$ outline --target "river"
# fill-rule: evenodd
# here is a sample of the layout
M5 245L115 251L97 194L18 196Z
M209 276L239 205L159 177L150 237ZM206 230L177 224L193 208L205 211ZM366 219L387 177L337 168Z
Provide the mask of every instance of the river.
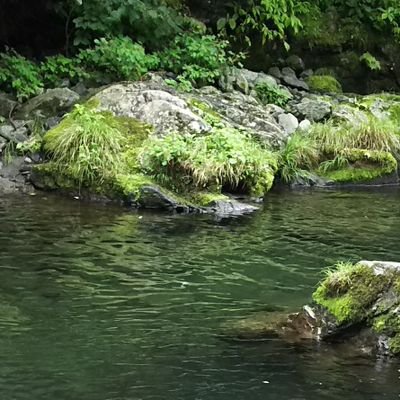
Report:
M221 336L221 327L225 322L245 317L262 310L294 310L309 300L314 287L321 278L321 269L339 260L378 259L400 261L400 190L394 188L351 191L310 191L271 193L261 210L252 215L230 219L198 215L189 216L133 212L113 206L87 204L48 195L0 197L0 398L6 400L331 400L365 400L398 399L400 394L400 362L355 355L315 344L293 345L271 338L265 341L241 342L227 340Z

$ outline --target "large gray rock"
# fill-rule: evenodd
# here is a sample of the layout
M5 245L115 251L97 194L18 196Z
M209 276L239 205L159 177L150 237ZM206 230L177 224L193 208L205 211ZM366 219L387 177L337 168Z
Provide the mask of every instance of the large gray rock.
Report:
M278 121L279 125L283 128L286 134L289 135L296 131L299 126L299 124L298 120L293 114L289 113L283 113L285 114L280 114L278 117Z
M9 117L12 110L16 107L18 103L10 98L9 96L4 93L0 93L0 117L8 118Z
M14 126L7 124L5 124L0 126L0 137L4 139L8 142L19 143L28 140L28 129L25 125L21 125L19 124L14 127Z
M17 118L23 119L32 118L35 116L46 117L61 115L69 111L75 103L79 101L80 97L77 93L67 88L58 88L54 89L48 89L43 93L31 99L21 106L16 114Z
M282 69L282 81L288 86L293 88L300 89L307 91L309 90L308 84L302 80L298 79L296 75L295 71L290 68L286 67Z
M368 123L368 116L365 112L358 109L354 107L348 105L342 104L334 107L332 113L332 117L336 120L341 122L345 122L349 123L354 126Z
M220 216L237 216L251 213L259 209L258 207L246 203L240 202L234 199L229 199L225 200L220 200L213 202L214 203L206 208L207 212L212 212Z
M292 105L292 111L297 117L301 118L305 118L311 121L317 122L326 119L330 116L332 111L332 107L330 103L321 99L315 98L303 98L300 103L296 103Z
M112 112L114 115L135 118L153 126L157 134L164 135L172 132L191 133L197 133L208 132L211 128L208 124L191 110L185 100L167 91L169 89L161 87L157 88L150 83L130 83L130 82L111 85L94 96L100 103L99 109Z
M255 98L236 91L225 93L211 87L206 87L188 94L178 93L158 82L147 81L147 82L120 83L112 85L101 91L94 96L100 103L99 109L111 111L115 115L136 118L153 126L156 134L162 135L174 132L199 134L211 131L210 119L226 127L233 127L247 131L268 144L278 147L286 138L286 133L277 123L271 110L260 104Z

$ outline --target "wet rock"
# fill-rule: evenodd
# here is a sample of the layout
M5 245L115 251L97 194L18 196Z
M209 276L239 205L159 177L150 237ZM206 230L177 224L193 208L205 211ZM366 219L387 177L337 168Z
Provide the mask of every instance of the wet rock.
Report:
M210 211L218 215L223 216L237 216L251 213L258 210L259 208L255 206L248 204L240 202L234 199L227 200L217 200L211 205L206 208L209 213Z
M80 97L77 93L67 88L57 88L55 89L48 89L43 93L31 99L20 107L16 114L17 117L23 119L31 118L35 115L41 117L48 117L59 116L69 111L75 103L79 101Z

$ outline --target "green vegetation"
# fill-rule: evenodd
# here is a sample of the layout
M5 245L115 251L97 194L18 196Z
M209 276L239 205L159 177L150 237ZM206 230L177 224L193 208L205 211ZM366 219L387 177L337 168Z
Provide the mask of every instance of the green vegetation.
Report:
M381 70L381 65L380 63L371 53L367 52L360 57L360 61L364 63L369 69L373 71L377 71Z
M307 82L311 90L316 92L325 93L341 93L342 89L341 85L336 78L330 75L315 75L308 77Z
M203 85L215 83L226 67L232 66L240 61L241 55L234 56L231 52L227 51L229 43L212 35L190 34L184 34L176 37L171 47L159 54L161 62L161 67L176 74L178 82L189 82L193 85Z
M280 164L279 174L283 182L290 183L302 180L306 180L310 177L310 173L318 164L320 155L315 142L308 137L300 133L294 133L288 141L286 145L280 154L279 166Z
M290 99L290 94L285 90L277 86L275 86L265 83L256 85L255 89L257 96L263 104L274 104L280 106L284 106Z
M92 107L77 105L71 113L67 115L59 125L48 132L44 138L44 148L49 154L55 170L77 182L79 187L100 184L112 176L120 169L121 155L125 139L116 120L108 113L99 113Z
M157 68L158 64L158 60L156 56L146 55L144 48L139 43L133 43L128 37L120 37L108 40L104 38L96 39L94 48L81 51L78 56L79 61L84 67L86 71L90 71L92 75L97 74L102 78L107 77L110 81L127 80L138 80L147 72L151 69Z
M178 188L182 191L191 188L200 191L206 189L220 192L223 187L233 190L241 190L256 196L264 195L271 188L277 167L276 157L256 143L245 134L234 129L222 128L214 130L211 134L204 136L195 136L169 135L163 138L151 138L144 143L141 159L141 164L144 171L160 182L172 188Z
M327 309L332 316L334 317L338 324L355 323L368 319L370 311L369 308L377 299L387 285L389 285L393 278L392 274L378 275L369 267L361 264L342 263L338 263L334 268L327 271L325 279L320 283L313 295L313 299L315 303Z
M37 65L14 52L7 53L0 53L0 89L9 92L15 93L19 101L23 101L40 93L43 88L43 83L41 79L39 69Z

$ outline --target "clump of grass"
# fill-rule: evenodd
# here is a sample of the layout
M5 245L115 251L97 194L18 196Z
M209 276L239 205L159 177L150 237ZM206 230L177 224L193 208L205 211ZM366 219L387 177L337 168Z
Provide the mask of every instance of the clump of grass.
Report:
M322 152L326 154L336 154L345 149L358 149L382 151L389 152L395 155L400 154L400 139L397 133L399 129L389 120L379 120L375 118L370 118L368 123L353 126L348 124L337 126L330 122L323 124L315 124L310 133L310 137L319 144Z
M295 181L309 178L311 170L316 167L320 156L316 142L307 136L300 133L294 133L292 137L288 141L286 145L280 154L279 160L280 168L280 176L283 182L287 183L291 183Z
M150 138L145 142L140 156L142 168L145 172L153 176L160 182L176 188L184 189L191 187L196 190L210 189L219 191L224 187L234 190L240 190L257 196L265 194L271 187L274 179L274 174L277 168L277 161L275 156L245 134L234 129L222 128L213 130L208 136L185 136L172 134L162 138Z
M290 93L286 90L276 86L266 83L263 83L256 85L255 90L257 96L263 104L274 104L280 106L284 106L290 99Z
M330 75L312 75L306 80L311 90L322 93L342 93L342 87L336 78Z
M106 178L113 175L120 168L121 154L125 138L119 129L119 122L109 113L97 112L93 105L76 105L72 112L66 115L59 125L48 132L44 138L44 149L49 155L55 169L75 180L81 186L88 186L104 182Z

